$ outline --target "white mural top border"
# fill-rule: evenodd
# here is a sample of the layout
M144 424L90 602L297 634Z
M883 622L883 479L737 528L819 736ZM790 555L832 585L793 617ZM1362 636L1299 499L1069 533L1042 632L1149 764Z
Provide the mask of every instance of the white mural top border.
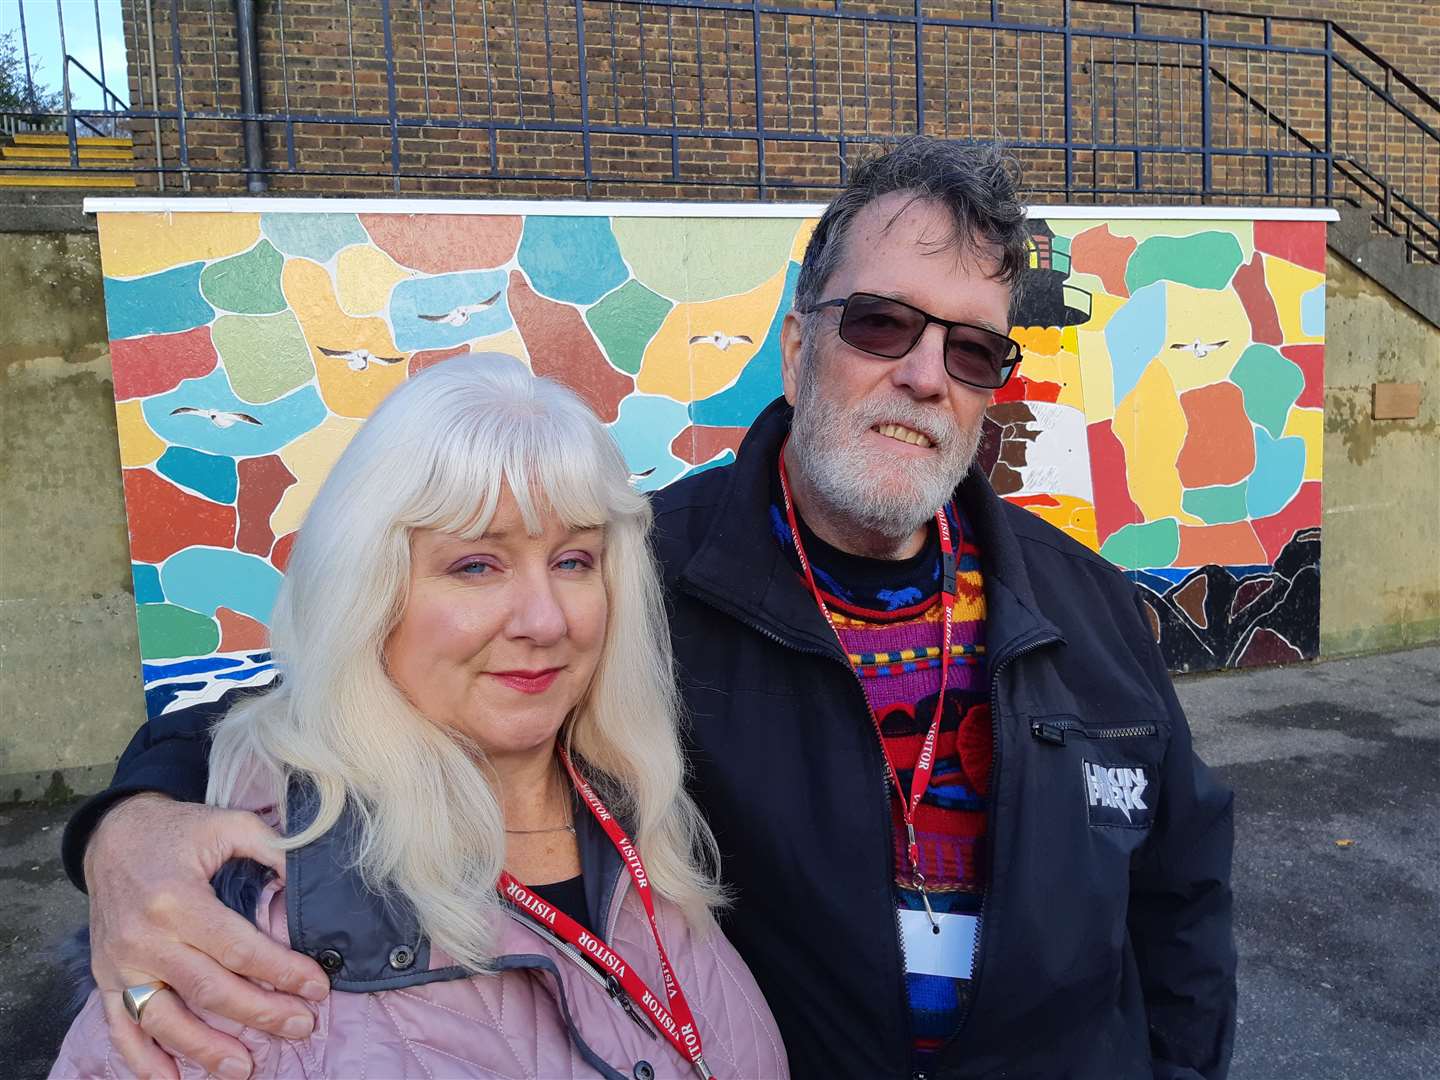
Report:
M141 213L351 213L413 215L605 216L610 217L700 218L811 218L820 216L826 203L802 203L537 200L455 199L189 197L86 197L83 210L90 214ZM1340 214L1332 208L1213 206L1165 206L1037 205L1028 207L1030 217L1048 220L1308 221L1338 222Z

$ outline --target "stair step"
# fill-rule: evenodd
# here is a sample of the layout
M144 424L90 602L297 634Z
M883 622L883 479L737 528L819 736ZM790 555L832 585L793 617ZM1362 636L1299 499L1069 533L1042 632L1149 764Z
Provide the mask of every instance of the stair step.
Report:
M69 146L65 133L31 133L17 133L12 136L14 144L18 146ZM80 147L100 147L129 148L133 147L133 141L129 136L119 137L78 136L76 141Z
M0 148L0 158L14 160L19 164L27 162L69 162L69 147L62 145L30 146L18 145ZM82 142L78 148L79 160L134 161L133 150L129 148L91 147Z
M91 188L135 188L135 177L128 175L119 175L81 174L71 173L25 176L0 175L0 188L28 188L33 187L86 189Z

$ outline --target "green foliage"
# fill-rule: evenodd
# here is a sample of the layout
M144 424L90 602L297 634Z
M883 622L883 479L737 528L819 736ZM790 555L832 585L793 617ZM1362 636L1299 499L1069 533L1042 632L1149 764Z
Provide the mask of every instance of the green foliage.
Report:
M63 110L62 93L44 86L40 62L32 55L30 69L33 85L27 82L24 58L17 29L0 34L0 111L24 111L34 114L57 112Z

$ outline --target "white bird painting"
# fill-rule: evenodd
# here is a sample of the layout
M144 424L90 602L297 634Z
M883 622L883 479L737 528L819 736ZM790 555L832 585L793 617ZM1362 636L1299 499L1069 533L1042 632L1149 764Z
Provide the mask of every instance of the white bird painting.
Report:
M459 327L467 324L472 316L488 310L498 302L502 294L498 291L489 297L476 303L458 306L443 314L417 314L418 319L450 326Z
M339 360L343 360L350 369L357 372L364 371L373 363L383 365L391 365L400 363L405 360L405 356L390 357L375 355L367 349L362 348L347 350L335 350L317 346L319 352L326 356Z
M1206 343L1198 340L1187 343L1172 343L1169 349L1190 351L1197 359L1203 359L1212 352L1227 344L1229 339Z
M225 429L238 424L246 424L256 426L263 426L262 421L250 415L245 413L193 407L178 407L171 411L170 416L183 415L192 415L205 418L217 428Z
M731 335L724 332L717 331L707 334L694 336L689 339L690 346L705 344L712 345L720 351L725 351L734 345L753 343L752 337L744 334Z

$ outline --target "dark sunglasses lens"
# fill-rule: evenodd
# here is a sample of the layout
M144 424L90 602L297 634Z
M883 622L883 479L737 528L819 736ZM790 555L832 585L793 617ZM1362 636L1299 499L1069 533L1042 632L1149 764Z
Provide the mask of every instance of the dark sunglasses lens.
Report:
M1013 346L1010 339L976 327L956 326L949 330L946 343L946 368L952 376L962 381L979 387L994 388L1003 385L1014 365L1012 358Z
M840 338L855 348L889 358L898 358L906 354L915 343L924 327L924 318L920 313L901 304L882 298L857 295L847 301L839 328Z

